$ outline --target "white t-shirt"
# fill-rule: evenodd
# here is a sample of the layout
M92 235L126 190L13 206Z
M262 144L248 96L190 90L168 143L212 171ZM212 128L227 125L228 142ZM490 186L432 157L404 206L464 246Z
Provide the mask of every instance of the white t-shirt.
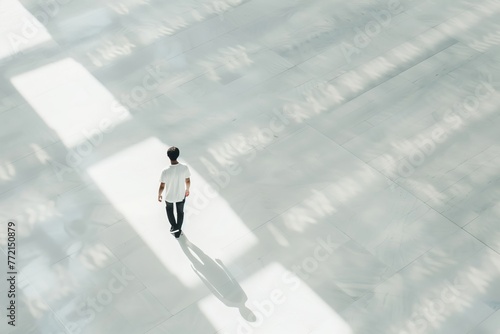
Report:
M165 195L164 199L165 201L173 203L182 201L185 197L185 179L190 177L190 172L188 167L183 164L179 163L175 165L171 165L162 171L160 179L160 183L165 183Z

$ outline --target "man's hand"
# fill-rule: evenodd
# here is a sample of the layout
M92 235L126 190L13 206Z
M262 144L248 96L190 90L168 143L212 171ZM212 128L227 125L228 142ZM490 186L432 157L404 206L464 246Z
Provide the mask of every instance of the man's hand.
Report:
M158 194L158 201L161 202L162 202L162 195L165 187L165 183L161 182L159 187Z
M185 178L186 189L185 192L185 197L188 197L190 193L189 191L190 185L190 178L188 177L189 178Z

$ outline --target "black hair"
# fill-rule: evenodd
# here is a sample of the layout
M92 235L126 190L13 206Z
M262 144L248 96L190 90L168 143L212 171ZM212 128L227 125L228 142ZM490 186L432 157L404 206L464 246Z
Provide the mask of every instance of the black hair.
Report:
M180 150L176 147L173 146L169 148L167 152L167 156L169 157L171 161L176 161L180 154Z

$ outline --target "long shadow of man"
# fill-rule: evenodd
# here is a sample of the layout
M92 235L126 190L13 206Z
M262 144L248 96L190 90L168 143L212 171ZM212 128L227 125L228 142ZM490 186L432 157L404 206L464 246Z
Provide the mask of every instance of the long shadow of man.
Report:
M225 266L221 260L217 259L213 260L194 244L188 240L184 234L177 239L183 251L190 261L192 269L215 296L228 307L236 307L244 319L252 322L256 320L256 316L246 305L248 298L246 294L236 280Z

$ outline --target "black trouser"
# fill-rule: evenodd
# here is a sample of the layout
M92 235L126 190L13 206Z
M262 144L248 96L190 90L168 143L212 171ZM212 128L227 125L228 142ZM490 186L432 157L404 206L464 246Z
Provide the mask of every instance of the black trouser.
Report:
M177 222L174 213L174 203L171 203L166 201L166 211L168 219L172 227L172 228L176 229L181 230L183 222L184 215L184 211L185 197L181 202L177 202L175 203L177 214Z

